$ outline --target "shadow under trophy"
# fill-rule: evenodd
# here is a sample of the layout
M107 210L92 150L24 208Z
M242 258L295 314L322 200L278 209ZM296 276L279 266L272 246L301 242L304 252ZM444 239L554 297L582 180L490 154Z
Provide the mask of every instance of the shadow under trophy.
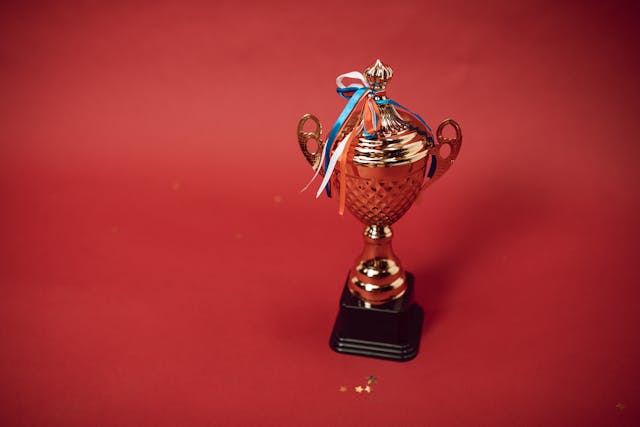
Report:
M375 64L366 69L364 73L352 72L337 77L338 93L349 100L325 141L322 135L322 127L318 118L310 114L303 115L297 127L298 140L303 154L318 176L322 176L323 180L317 195L325 192L330 197L337 198L341 215L345 207L364 224L364 248L349 272L340 300L339 312L330 339L330 346L337 352L402 361L413 359L418 352L424 314L420 306L413 302L413 276L405 270L391 247L392 233L391 226L409 210L419 193L445 173L458 155L462 141L461 127L453 120L447 119L439 125L434 135L422 118L386 96L386 86L394 74L390 67L377 60ZM456 135L452 138L443 137L443 128L452 126ZM310 152L308 145L310 139L316 142L317 150ZM308 121L312 122L313 130L305 130ZM347 85L348 79L356 82Z

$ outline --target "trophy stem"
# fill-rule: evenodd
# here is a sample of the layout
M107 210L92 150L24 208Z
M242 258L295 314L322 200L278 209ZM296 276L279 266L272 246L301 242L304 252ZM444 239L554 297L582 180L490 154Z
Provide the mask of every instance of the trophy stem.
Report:
M393 233L389 226L381 225L368 225L364 232L364 248L354 267L350 271L348 282L348 288L352 295L356 296L369 305L381 305L401 297L407 289L407 279L406 274L392 248L391 243Z

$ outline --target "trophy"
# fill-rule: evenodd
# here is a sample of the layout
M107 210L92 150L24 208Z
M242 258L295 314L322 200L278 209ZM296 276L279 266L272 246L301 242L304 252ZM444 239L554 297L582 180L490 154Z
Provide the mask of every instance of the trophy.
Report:
M338 200L339 214L343 213L345 207L364 224L364 249L349 271L340 300L339 312L330 339L330 345L336 352L401 361L411 360L418 352L424 314L422 308L413 301L414 278L404 268L392 249L392 225L407 212L421 192L449 169L459 152L462 141L461 127L453 120L447 119L439 125L434 135L431 129L420 116L386 96L386 87L394 74L390 67L378 60L363 73L355 72L346 73L336 78L338 94L349 100L325 141L319 119L311 114L303 115L298 124L297 135L301 151L315 172L315 177L323 177L317 196L323 193ZM455 132L455 138L445 138L442 132L449 125ZM310 150L309 141L314 141L318 149Z

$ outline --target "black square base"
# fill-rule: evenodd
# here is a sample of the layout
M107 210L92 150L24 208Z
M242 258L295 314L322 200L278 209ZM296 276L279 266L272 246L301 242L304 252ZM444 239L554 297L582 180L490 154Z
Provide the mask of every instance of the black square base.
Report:
M407 273L408 289L402 297L389 303L379 306L366 307L363 301L351 295L346 283L341 297L339 311L330 340L330 347L338 352L342 353L400 361L407 361L415 357L418 352L424 315L421 307L412 302L414 279L411 274Z

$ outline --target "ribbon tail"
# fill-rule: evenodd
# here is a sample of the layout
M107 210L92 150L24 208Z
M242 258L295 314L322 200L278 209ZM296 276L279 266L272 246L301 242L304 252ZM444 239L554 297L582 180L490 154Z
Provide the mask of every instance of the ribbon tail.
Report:
M333 171L339 159L348 143L351 139L351 135L355 132L355 128L348 136L344 138L336 148L333 154L330 159L325 175L319 189L316 194L316 199L320 196L327 185L331 177Z
M324 161L325 155L325 151L323 148L321 155L320 161L316 170L313 176L309 182L299 191L303 192L307 190L310 185L314 182L320 173L323 168Z

